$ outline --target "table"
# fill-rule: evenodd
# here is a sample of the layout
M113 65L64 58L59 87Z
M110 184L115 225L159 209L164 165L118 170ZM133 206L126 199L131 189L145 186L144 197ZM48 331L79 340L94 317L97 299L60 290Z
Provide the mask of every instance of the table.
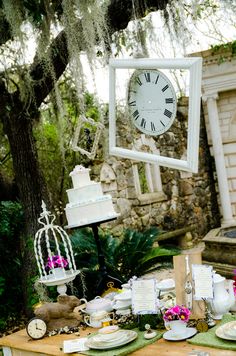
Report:
M4 356L66 356L64 355L78 356L78 353L64 354L60 349L62 346L64 340L68 340L79 337L74 334L63 334L50 337L46 337L40 340L35 341L30 339L24 329L0 339L0 345L3 346L4 352ZM147 346L132 353L132 356L154 356L175 356L188 355L189 351L197 350L208 351L211 356L235 356L235 351L222 350L188 344L186 341L176 342L168 342L162 338L154 343ZM85 337L90 333L96 330L91 328L86 328L86 330L81 330L80 333L81 337Z

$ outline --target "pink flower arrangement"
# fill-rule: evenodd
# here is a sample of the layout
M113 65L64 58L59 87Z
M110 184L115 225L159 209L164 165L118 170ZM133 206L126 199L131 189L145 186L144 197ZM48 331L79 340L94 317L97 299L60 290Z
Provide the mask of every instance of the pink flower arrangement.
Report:
M48 257L46 265L46 269L50 270L51 269L60 267L63 268L64 266L64 268L68 266L68 261L62 256L57 255L53 255L50 259L50 257Z
M167 309L163 315L164 320L166 321L181 320L188 323L189 317L191 313L189 309L182 306L177 305L173 307L168 309Z
M233 278L234 282L233 286L234 290L234 294L236 297L236 269L233 270L234 275Z

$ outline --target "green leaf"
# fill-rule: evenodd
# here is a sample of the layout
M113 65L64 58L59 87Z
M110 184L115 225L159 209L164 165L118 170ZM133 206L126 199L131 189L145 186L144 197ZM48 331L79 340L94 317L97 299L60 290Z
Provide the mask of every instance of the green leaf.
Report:
M168 249L160 247L155 247L157 248L154 248L142 258L142 259L138 262L142 264L155 258L155 259L158 257L162 257L178 255L181 252L177 249Z

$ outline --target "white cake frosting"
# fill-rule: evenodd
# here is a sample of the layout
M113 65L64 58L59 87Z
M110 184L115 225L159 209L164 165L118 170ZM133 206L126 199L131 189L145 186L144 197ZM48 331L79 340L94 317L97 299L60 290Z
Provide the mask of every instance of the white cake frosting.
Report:
M72 178L73 188L67 190L67 193L69 202L66 206L65 211L68 223L68 227L72 227L86 225L96 222L98 222L114 218L118 216L114 209L111 195L104 195L102 189L101 183L97 182L91 181L89 172L91 170L80 165L77 165L70 174L71 178Z

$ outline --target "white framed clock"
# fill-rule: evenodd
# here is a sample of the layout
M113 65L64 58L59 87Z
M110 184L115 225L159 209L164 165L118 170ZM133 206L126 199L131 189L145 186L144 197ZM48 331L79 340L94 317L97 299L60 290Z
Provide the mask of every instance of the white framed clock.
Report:
M159 165L190 172L197 172L198 166L199 133L200 123L200 108L201 88L202 66L202 58L196 57L190 57L186 58L166 59L150 59L146 58L130 59L110 59L109 64L109 154L134 160L152 163L158 163ZM181 159L163 156L152 153L119 147L116 141L117 134L116 115L116 74L118 69L132 69L134 70L128 81L127 94L128 119L137 130L148 136L159 136L170 130L176 117L177 107L177 100L175 88L169 77L163 72L167 69L176 70L184 70L188 72L189 84L189 100L188 117L186 159Z
M147 69L143 70L141 69L134 71L129 82L127 103L128 105L130 118L137 129L148 135L154 136L162 134L170 128L175 118L177 109L177 100L174 86L166 75L160 71L155 69Z

